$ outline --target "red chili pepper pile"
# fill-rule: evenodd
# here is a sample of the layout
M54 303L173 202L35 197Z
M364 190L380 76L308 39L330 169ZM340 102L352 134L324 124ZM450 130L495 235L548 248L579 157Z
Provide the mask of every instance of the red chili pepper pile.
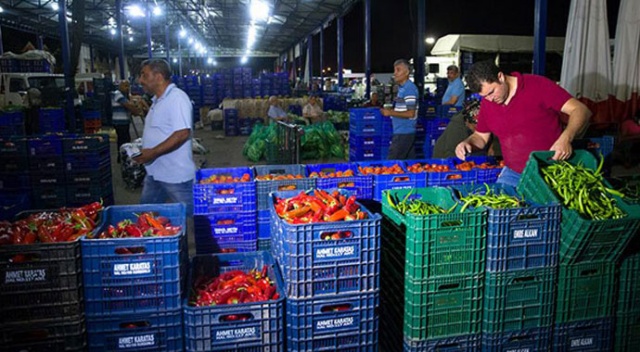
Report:
M347 197L335 191L331 194L323 190L315 189L312 196L305 192L301 192L296 196L289 198L276 198L275 210L278 215L287 222L293 224L361 220L367 218L367 213L361 210L359 205L356 202L356 196Z
M247 273L240 270L235 270L224 273L214 278L211 278L203 282L197 282L194 286L194 294L190 300L189 305L194 306L208 306L228 304L236 304L252 302L256 302L279 299L279 295L274 284L267 275L268 266L264 265L261 271L253 269Z
M12 223L7 221L0 222L0 245L15 244L52 243L53 242L69 242L74 241L80 237L88 234L95 228L95 224L98 214L103 208L101 202L96 202L77 208L62 208L55 212L43 212L31 214L27 218L16 221Z
M97 239L106 239L119 238L136 237L173 236L177 234L181 231L181 226L172 226L169 219L163 216L158 216L151 212L144 212L136 216L138 220L134 221L130 219L123 220L117 223L116 226L110 225L103 231L98 234ZM89 237L87 238L95 239L95 237Z

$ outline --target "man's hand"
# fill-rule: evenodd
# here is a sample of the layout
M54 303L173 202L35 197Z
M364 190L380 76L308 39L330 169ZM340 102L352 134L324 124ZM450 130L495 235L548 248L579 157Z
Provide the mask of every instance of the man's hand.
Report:
M467 155L471 153L473 150L473 148L471 144L465 140L461 142L457 145L455 149L455 153L458 158L462 160L465 160Z
M155 160L156 156L152 149L141 149L140 151L140 155L134 158L132 158L132 160L139 164L145 164Z
M572 154L573 149L567 137L562 134L551 147L550 150L555 152L552 158L554 160L567 160Z
M393 110L389 109L381 108L380 111L383 116L391 116L391 115L393 112Z

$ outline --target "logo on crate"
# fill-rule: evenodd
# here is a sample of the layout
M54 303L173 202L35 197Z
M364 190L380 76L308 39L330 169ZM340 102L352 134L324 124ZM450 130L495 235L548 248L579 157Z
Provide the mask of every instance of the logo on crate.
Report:
M353 245L349 245L347 246L338 246L332 247L316 248L314 254L314 259L319 260L337 260L359 258L359 246Z
M229 227L227 228L214 228L214 234L217 235L223 235L236 234L239 232L239 228L237 227Z
M260 337L260 332L258 327L245 327L247 328L228 329L224 330L214 331L213 335L214 337L214 341L221 341L241 339L256 339Z
M144 335L121 337L118 338L118 349L126 349L146 347L155 346L157 342L156 334L146 334Z
M234 204L238 203L238 197L226 197L222 198L214 198L213 200L213 204L216 205Z
M315 327L316 331L322 331L332 329L338 329L358 327L359 323L355 317L352 316L350 317L334 318L330 319L316 320Z
M152 270L152 264L149 260L144 262L124 263L113 263L113 275L116 276L141 275L150 274Z
M4 277L4 284L15 284L32 283L43 282L47 281L50 277L49 272L49 268L34 268L32 269L22 270L18 270L6 271Z
M594 342L592 337L588 338L584 338L572 339L570 342L570 347L581 347L592 346Z
M513 238L516 239L527 239L538 238L540 232L538 228L528 228L526 229L515 229L513 232Z
M513 349L505 350L505 352L530 352L530 348L515 348L517 349Z

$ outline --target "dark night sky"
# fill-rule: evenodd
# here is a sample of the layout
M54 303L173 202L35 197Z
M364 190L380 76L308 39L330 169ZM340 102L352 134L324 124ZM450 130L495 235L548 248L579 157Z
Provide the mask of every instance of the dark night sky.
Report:
M426 0L426 34L435 38L448 34L497 34L534 36L534 8L535 0L486 0L480 1L458 0ZM372 0L372 49L372 72L392 72L392 62L398 58L410 58L415 48L416 39L415 34L417 5L415 0ZM364 72L364 5L359 1L345 17L344 32L344 66L356 72ZM547 36L565 36L570 4L570 0L548 0ZM336 65L336 27L335 21L324 31L324 67L330 66L335 72ZM614 37L620 0L607 0L610 37ZM314 56L319 54L319 35L313 37L314 45ZM314 59L314 74L319 75L319 56ZM432 46L426 45L427 55Z

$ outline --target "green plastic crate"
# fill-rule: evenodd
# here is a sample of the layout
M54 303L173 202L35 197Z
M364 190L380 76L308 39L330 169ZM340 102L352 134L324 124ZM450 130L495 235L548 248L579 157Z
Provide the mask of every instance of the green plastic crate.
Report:
M483 293L484 279L483 274L474 276L462 275L416 281L405 279L404 339L422 340L455 336L459 335L480 333L482 324Z
M583 219L576 211L563 207L562 214L561 233L559 251L559 259L561 264L568 264L592 261L614 261L618 259L634 234L640 226L640 207L636 205L630 205L617 196L613 196L621 210L628 215L623 219L594 220ZM539 169L554 162L550 159L554 152L533 152L528 160L517 188L519 192L529 199L541 204L561 203L558 197L554 192L545 182ZM574 165L582 163L585 167L596 170L598 161L588 152L583 150L576 150L568 162Z
M405 272L407 280L421 280L439 277L447 277L453 275L474 275L484 272L485 265L486 227L486 210L480 209L470 209L462 213L456 212L421 216L410 214L403 215L389 205L386 199L388 191L399 199L403 199L411 191L410 197L417 198L449 210L455 203L450 189L439 187L404 189L385 191L382 202L383 213L406 233L406 263Z
M555 297L555 287L557 276L557 267L532 269L502 272L487 272L485 278L483 325L482 332L491 334L496 333L538 328L545 328L553 325L554 321Z
M615 341L614 346L616 352L637 352L640 345L640 313L634 313L618 314L616 318Z
M584 320L597 319L614 315L616 306L615 295L617 287L615 272L615 264L610 262L590 262L576 264L560 265L558 278L556 314L556 323L566 323Z
M624 259L621 264L619 274L619 280L618 311L628 313L626 314L635 313L640 314L640 253L637 253Z

